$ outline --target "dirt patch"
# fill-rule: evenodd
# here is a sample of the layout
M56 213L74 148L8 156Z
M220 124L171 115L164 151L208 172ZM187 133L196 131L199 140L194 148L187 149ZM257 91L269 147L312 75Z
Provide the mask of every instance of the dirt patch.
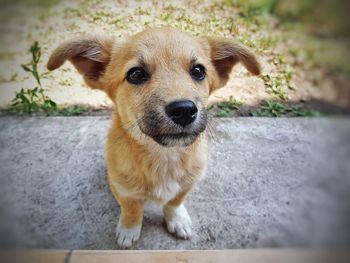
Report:
M278 100L282 103L296 104L330 113L349 113L350 105L350 79L347 71L349 54L347 50L349 40L345 37L314 36L302 28L285 26L275 14L250 13L246 5L233 1L110 1L89 0L79 1L61 1L31 1L37 4L11 3L4 5L0 11L0 30L2 37L0 41L0 107L8 107L16 92L23 88L34 88L36 84L29 74L21 69L21 65L30 61L29 48L34 41L38 41L42 48L42 59L39 65L39 72L46 72L45 65L50 52L61 42L83 34L111 34L121 40L148 27L161 26L174 26L195 35L214 35L233 36L256 52L262 64L263 74L259 77L250 76L242 66L236 66L226 87L214 93L209 100L211 104L228 100L232 97L243 102L242 107L235 112L240 115L248 115L265 100ZM60 105L84 104L96 109L112 108L112 104L103 92L87 88L71 64L66 63L63 67L44 76L42 80L42 85L47 95Z

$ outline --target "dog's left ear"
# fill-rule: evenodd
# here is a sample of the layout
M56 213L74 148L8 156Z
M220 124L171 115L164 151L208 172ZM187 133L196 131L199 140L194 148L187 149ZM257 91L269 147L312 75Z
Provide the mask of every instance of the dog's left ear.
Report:
M111 59L112 49L114 42L113 38L89 36L89 37L78 38L64 43L58 46L53 52L49 59L46 67L50 70L54 70L60 67L67 60L71 62L83 77L88 86L95 89L99 89L105 91L112 98L111 92L104 87L102 79L105 73L107 67Z
M246 47L238 43L232 39L221 37L208 37L205 39L209 46L211 59L214 66L217 74L219 78L219 81L215 81L210 89L210 93L214 90L224 86L227 82L229 78L229 74L231 73L233 66L239 62L243 64L248 71L255 75L259 75L261 71L261 67L254 54Z

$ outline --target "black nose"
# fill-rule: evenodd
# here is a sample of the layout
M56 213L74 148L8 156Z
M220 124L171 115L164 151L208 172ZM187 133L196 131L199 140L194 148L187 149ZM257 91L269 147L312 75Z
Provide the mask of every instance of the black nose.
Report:
M188 125L194 121L196 119L198 110L196 106L193 101L187 100L178 100L180 101L175 101L168 104L165 108L166 113L171 120L175 123L180 125L184 127Z

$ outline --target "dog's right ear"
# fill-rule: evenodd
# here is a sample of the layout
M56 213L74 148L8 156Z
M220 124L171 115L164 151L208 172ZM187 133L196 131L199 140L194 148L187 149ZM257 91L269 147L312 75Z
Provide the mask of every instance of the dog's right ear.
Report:
M259 75L261 70L260 64L254 54L246 47L240 44L233 39L229 38L221 37L205 37L205 42L209 48L210 52L211 60L215 68L219 81L212 85L210 92L226 85L233 67L238 63L242 63L247 70L251 73L255 75Z
M54 70L58 68L68 59L73 64L80 74L82 74L87 85L92 88L99 89L106 91L108 94L108 90L104 90L104 85L101 80L111 59L112 50L114 41L112 38L96 37L86 37L66 42L62 44L55 49L49 59L46 67L50 70Z

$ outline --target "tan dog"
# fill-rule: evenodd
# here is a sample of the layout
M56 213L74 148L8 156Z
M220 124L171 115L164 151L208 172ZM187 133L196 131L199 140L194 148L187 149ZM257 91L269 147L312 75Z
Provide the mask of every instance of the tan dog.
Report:
M209 94L215 90L225 85L232 69L237 62L241 62L250 72L256 75L260 73L260 66L253 54L246 48L238 44L233 40L220 37L208 38L196 38L175 29L167 28L158 28L144 31L123 42L119 42L112 38L90 37L78 39L63 44L54 51L48 62L48 69L53 70L59 67L68 59L83 76L88 86L105 91L115 104L117 110L109 133L106 151L106 158L110 188L121 208L121 213L116 231L117 243L122 247L128 247L139 238L143 219L143 209L145 201L153 201L163 205L164 215L168 230L178 237L186 239L191 237L191 220L183 204L187 195L204 172L207 161L207 139L204 132L206 127L207 117L206 107Z

